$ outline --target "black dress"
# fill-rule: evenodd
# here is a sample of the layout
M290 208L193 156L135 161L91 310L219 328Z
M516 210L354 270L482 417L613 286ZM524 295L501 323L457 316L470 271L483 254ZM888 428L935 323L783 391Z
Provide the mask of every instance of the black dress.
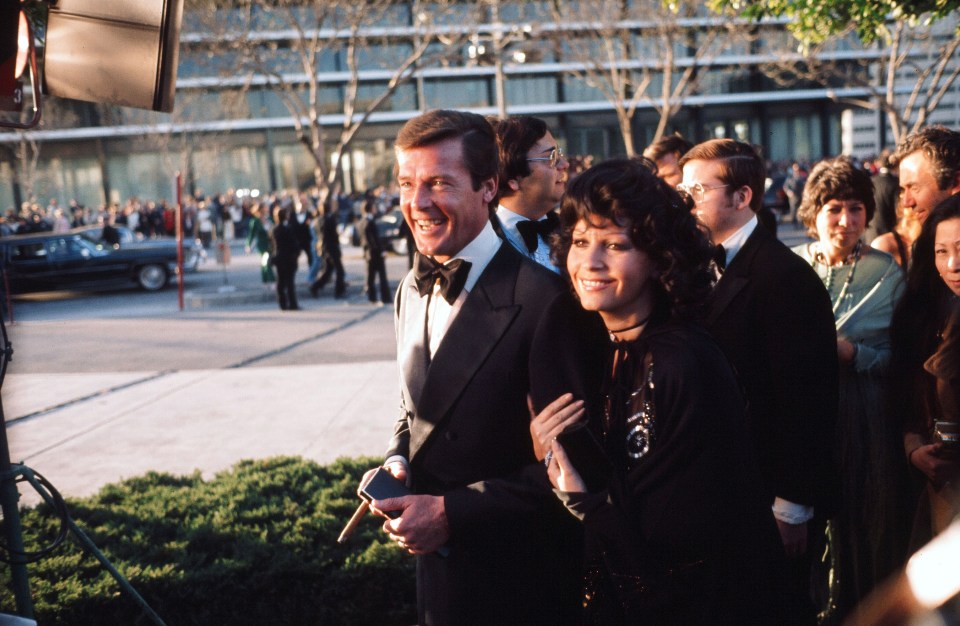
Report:
M607 409L603 426L604 445L615 469L609 488L598 493L576 494L558 492L567 506L585 525L587 569L585 596L586 622L600 624L634 623L655 624L793 624L795 600L786 596L785 559L768 500L762 489L753 446L747 433L744 401L728 361L707 333L696 326L672 322L648 327L636 341L615 345L606 389Z

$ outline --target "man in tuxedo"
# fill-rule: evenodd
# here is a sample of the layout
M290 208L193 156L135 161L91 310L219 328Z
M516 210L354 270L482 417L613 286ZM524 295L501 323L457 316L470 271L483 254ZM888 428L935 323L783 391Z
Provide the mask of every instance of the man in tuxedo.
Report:
M785 551L793 560L798 594L809 597L810 565L808 541L817 538L812 521L830 514L836 481L829 447L838 411L838 366L835 328L829 296L814 271L758 223L756 212L761 208L765 171L763 161L750 145L728 139L707 141L692 148L681 160L684 180L680 188L692 197L695 214L709 230L713 242L717 245L717 280L705 324L733 364L748 401L748 419ZM813 624L815 616L812 603L804 602L806 620Z
M497 237L488 218L497 194L498 159L494 130L484 117L459 111L431 111L407 122L398 134L396 150L401 209L417 243L416 267L403 279L396 296L398 357L401 373L401 413L383 465L410 486L415 495L373 502L374 511L400 513L383 525L390 538L417 557L419 624L565 623L577 621L580 549L575 521L559 507L546 479L545 468L534 457L529 431L528 392L537 410L566 391L585 397L580 367L599 371L601 367L573 353L573 344L556 330L577 324L551 324L549 311L582 314L559 277L534 263Z
M560 271L551 261L548 239L558 224L554 210L558 205L566 187L569 163L544 121L534 117L515 117L493 121L499 149L499 205L496 210L495 228L504 239L519 251L555 273Z

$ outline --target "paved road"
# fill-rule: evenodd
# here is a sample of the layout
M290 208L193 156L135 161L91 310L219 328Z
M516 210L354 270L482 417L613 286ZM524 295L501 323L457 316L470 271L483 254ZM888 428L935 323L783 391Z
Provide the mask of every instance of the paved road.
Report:
M303 456L324 463L343 455L381 454L396 414L398 391L391 307L371 306L361 292L363 262L357 249L347 249L345 257L350 287L346 300L335 300L329 292L314 300L306 291L304 271L297 274L303 284L301 311L279 311L272 295L260 285L257 258L236 253L225 271L211 263L188 282L188 310L179 311L175 289L159 295L130 292L72 296L50 294L18 298L14 303L15 323L7 328L14 351L1 392L13 461L22 461L44 475L66 495L79 496L95 493L103 484L152 470L182 474L199 469L208 477L241 459L286 454ZM406 258L389 257L388 274L397 281L406 270ZM24 493L24 503L36 502L35 495Z

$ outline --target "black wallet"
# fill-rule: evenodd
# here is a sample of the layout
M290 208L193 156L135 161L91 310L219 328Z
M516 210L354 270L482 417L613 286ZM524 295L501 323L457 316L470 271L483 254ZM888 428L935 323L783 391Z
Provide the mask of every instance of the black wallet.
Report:
M385 468L381 467L374 474L371 479L360 491L360 496L368 502L375 500L384 500L390 498L400 497L413 494L409 488L402 482L397 479ZM386 512L391 518L395 518L401 515L399 511Z
M589 492L599 492L608 486L612 473L612 465L602 446L586 422L578 422L557 435L556 440L562 446L573 466L581 476Z

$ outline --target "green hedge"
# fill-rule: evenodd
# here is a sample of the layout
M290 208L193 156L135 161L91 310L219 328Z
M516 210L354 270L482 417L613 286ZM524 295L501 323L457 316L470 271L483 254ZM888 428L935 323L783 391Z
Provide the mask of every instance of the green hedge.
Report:
M169 626L192 624L213 625L411 624L416 622L414 560L388 541L380 530L381 518L368 516L346 546L337 545L336 537L359 503L354 491L363 472L377 463L375 459L341 459L326 467L298 458L278 458L242 462L207 482L199 474L183 477L152 473L104 488L93 498L67 500L73 518ZM69 538L54 554L28 567L36 619L41 626L60 624L151 624L95 559ZM21 512L27 550L37 550L56 533L57 522L46 505ZM1 566L0 603L3 612L14 612L9 566Z

